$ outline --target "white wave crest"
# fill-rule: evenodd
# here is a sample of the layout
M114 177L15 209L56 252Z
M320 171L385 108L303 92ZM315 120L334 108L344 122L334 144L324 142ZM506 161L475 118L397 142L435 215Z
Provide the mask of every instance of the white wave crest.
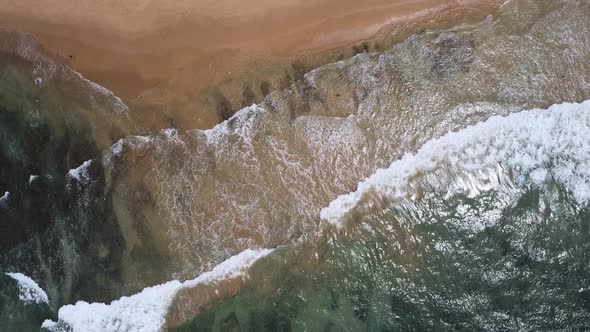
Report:
M9 196L10 196L10 192L6 191L5 191L3 195L0 198L0 203L2 203L8 200Z
M184 282L175 280L159 285L146 288L140 293L127 297L123 297L108 304L79 301L74 305L67 305L60 308L58 314L58 322L46 320L41 327L53 332L70 331L98 332L123 331L131 332L136 331L146 332L151 331L160 331L165 323L165 316L177 293L182 289L231 278L236 278L245 273L255 261L271 253L272 249L262 249L260 250L246 250L239 254L232 257L215 267L212 271L204 273L195 279Z
M393 199L412 199L411 180L422 175L428 176L429 189L436 192L461 193L473 196L482 191L493 189L508 180L498 175L505 169L514 171L516 182L530 181L539 185L550 176L566 187L578 201L586 201L590 199L590 109L590 100L582 103L567 103L555 105L546 110L536 109L511 114L505 117L496 116L460 131L447 134L439 138L427 142L414 154L407 154L401 159L393 162L389 168L379 170L364 181L360 182L355 192L340 196L321 211L320 216L323 222L341 227L346 220L356 213L374 206L376 202L375 197L385 197ZM454 174L444 180L445 170ZM429 174L442 175L438 178Z
M254 103L253 105L243 108L237 112L230 118L210 129L202 131L200 131L206 135L208 145L216 145L220 144L226 140L230 134L236 135L238 137L246 144L251 145L252 141L252 136L255 131L253 129L256 123L256 117L260 114L266 112L265 109Z
M19 295L19 299L26 303L35 303L37 304L48 303L48 297L46 293L34 280L27 276L21 273L5 273L9 276L18 282Z
M76 168L72 169L69 170L68 175L69 177L78 181L78 182L82 182L85 181L90 178L88 168L91 164L93 160L88 160L83 163L83 164Z

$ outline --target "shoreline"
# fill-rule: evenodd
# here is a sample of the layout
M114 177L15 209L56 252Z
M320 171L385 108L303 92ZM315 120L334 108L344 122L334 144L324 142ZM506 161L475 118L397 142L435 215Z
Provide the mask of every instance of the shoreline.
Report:
M477 20L495 12L504 1L399 0L394 3L386 0L374 0L361 4L352 0L291 0L279 3L267 0L252 0L247 4L232 0L213 1L203 0L169 3L162 1L133 0L123 4L110 0L98 3L82 1L64 6L64 0L54 0L46 11L37 3L28 0L9 4L0 10L1 27L33 34L48 51L62 58L65 63L88 79L106 87L125 100L138 115L138 127L154 130L172 126L184 129L208 129L228 116L223 113L233 112L248 104L261 101L267 91L285 88L303 72L366 51L377 51L417 31ZM220 104L229 110L219 110Z

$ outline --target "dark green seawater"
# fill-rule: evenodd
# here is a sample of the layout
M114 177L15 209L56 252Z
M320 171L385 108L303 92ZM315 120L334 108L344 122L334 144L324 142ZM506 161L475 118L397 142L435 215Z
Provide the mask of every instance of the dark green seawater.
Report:
M537 188L523 190L514 204L504 209L488 223L492 224L477 232L461 226L462 220L453 215L459 205L467 205L475 214L486 214L484 202L496 199L493 192L483 194L474 199L458 196L448 200L436 195L420 202L421 217L409 217L395 205L388 205L383 211L364 216L358 221L371 226L357 231L352 239L342 238L320 249L322 264L312 271L282 272L270 263L262 263L258 268L281 275L275 282L276 289L270 292L259 292L257 282L265 279L255 274L250 285L239 296L208 309L192 322L177 330L182 331L531 331L582 331L590 329L590 266L590 211L587 204L578 204L557 184L552 184L551 198ZM277 258L276 264L285 263Z

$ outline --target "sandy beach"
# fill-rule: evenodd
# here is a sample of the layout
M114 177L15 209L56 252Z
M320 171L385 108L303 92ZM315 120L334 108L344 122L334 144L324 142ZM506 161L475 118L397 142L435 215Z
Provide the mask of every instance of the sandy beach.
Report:
M287 0L283 1L261 0L190 0L170 1L158 0L100 1L82 0L78 1L54 0L41 2L29 0L3 0L0 9L0 27L33 33L48 50L63 57L68 64L88 78L105 86L146 112L152 113L139 125L155 129L172 125L184 128L208 128L220 121L220 113L213 109L219 102L208 100L213 87L221 86L233 109L260 99L268 89L281 88L277 77L286 71L280 65L289 64L298 59L306 59L305 70L336 58L323 59L316 55L337 49L347 49L340 57L353 55L349 49L357 43L370 40L389 26L405 26L409 32L416 29L410 22L419 21L426 26L452 21L480 18L494 11L504 1L394 0ZM243 101L244 73L258 72L257 78L247 92L250 97Z

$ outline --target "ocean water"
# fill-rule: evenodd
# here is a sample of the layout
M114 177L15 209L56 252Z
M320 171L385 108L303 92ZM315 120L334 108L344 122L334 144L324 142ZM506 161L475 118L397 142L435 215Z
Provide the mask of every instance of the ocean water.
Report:
M245 108L211 130L168 130L140 136L121 99L45 56L30 37L14 33L5 39L0 80L0 158L1 265L0 294L0 324L7 330L92 331L423 331L579 331L589 329L590 295L587 249L590 232L590 3L582 0L513 0L482 22L441 31L423 31L381 53L365 53L311 71L288 89L271 92L262 103Z
M507 331L564 331L588 329L588 259L590 215L589 205L590 179L587 171L590 153L587 137L590 132L590 101L582 104L560 104L545 110L533 110L495 118L428 142L413 155L408 155L367 179L356 192L340 197L322 212L326 225L334 227L312 251L320 254L309 267L286 272L268 264L294 264L280 259L260 264L240 295L209 308L193 321L180 327L178 331L225 331L230 330L267 331L420 331L424 330ZM259 285L269 271L276 275L270 290Z

